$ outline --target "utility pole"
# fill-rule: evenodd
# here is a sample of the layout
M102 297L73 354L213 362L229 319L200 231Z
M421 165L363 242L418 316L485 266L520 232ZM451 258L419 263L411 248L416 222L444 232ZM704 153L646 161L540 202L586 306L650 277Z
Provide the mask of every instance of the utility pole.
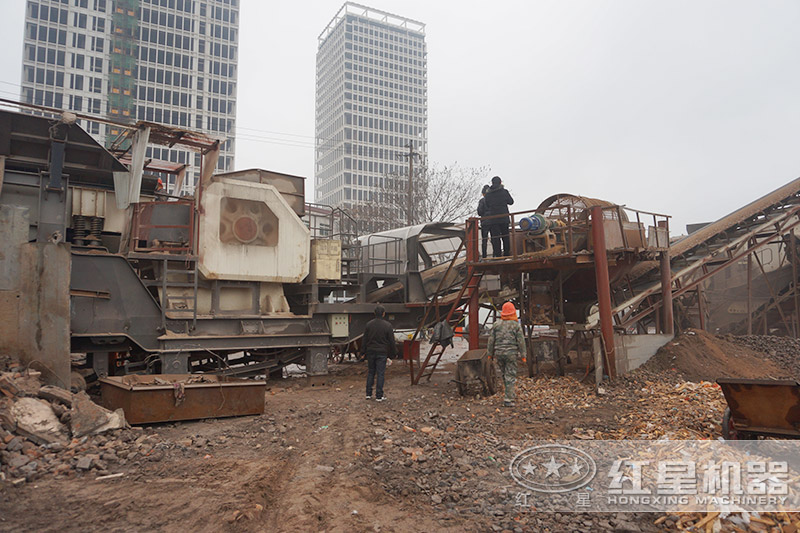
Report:
M413 225L413 181L413 162L414 156L418 156L420 154L414 151L413 140L406 145L409 150L408 154L402 154L403 157L408 157L409 165L408 177L407 206L407 225Z

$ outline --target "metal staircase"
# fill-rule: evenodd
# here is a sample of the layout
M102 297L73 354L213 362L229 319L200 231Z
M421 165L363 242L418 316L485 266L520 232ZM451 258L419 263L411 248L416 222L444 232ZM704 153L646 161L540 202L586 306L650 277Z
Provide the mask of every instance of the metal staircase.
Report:
M182 318L191 319L191 330L196 329L197 315L198 273L196 256L184 256L159 254L156 258L152 254L147 258L158 264L158 268L153 269L154 279L142 280L147 287L156 287L160 290L161 314L162 327L166 328L167 313L174 314L180 314ZM170 306L171 302L184 302L183 306Z
M479 288L483 273L476 271L471 267L468 268L466 279L462 282L458 292L453 295L454 286L443 287L444 283L457 261L464 246L463 241L452 259L434 294L425 306L425 312L411 341L416 341L422 331L442 321L441 316L442 306L449 306L449 309L443 320L453 329L460 323L464 316L462 307L465 303ZM417 370L414 366L414 359L409 360L412 386L418 384L423 377L429 382L447 347L434 340L426 356Z

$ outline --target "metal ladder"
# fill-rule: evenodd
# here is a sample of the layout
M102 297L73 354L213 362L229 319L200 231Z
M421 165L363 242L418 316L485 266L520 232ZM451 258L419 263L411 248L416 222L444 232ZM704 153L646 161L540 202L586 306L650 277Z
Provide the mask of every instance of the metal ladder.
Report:
M162 266L160 278L156 280L160 287L162 292L161 312L162 310L162 327L166 328L166 312L169 307L169 303L173 301L181 301L186 302L186 307L179 310L182 312L192 312L192 323L191 330L196 329L197 313L197 304L198 282L197 262L195 258L189 258L185 257L165 258L161 259ZM170 288L191 288L192 292L188 295L170 295L168 289ZM182 263L186 265L191 262L190 268L170 268L170 263ZM170 279L171 275L179 275L188 279L188 281L175 281Z
M453 328L463 319L463 312L456 314L457 310L461 308L465 299L472 295L474 291L479 290L480 282L483 274L469 267L466 280L462 284L444 320ZM447 347L442 345L438 342L433 342L425 359L421 364L417 372L414 371L413 359L410 360L410 367L412 385L417 385L424 376L429 382ZM416 340L423 328L427 328L439 321L439 314L440 298L443 291L442 286L457 258L462 247L459 247L435 294L426 306L425 313L411 341ZM436 319L429 321L429 316L432 309L436 309Z

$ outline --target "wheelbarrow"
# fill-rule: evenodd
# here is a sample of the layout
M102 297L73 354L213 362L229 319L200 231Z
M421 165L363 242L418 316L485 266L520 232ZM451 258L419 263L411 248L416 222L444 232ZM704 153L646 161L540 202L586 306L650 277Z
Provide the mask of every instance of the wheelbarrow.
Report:
M471 385L479 383L485 396L489 396L495 394L497 389L496 382L496 371L493 362L489 359L488 354L486 349L476 349L465 352L457 361L455 377L459 393L463 396L467 394L468 389Z
M716 381L721 387L728 406L723 416L722 425L723 436L727 440L740 440L755 439L760 436L800 439L800 383L793 380L780 380L721 378Z

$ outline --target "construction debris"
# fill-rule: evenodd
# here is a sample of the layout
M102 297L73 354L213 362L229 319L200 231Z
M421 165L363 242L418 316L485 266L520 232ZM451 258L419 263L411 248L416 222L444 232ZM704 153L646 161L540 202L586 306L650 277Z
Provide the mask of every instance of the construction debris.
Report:
M800 513L789 513L785 512L777 513L728 513L710 512L705 514L701 513L673 514L663 515L654 521L654 525L669 531L694 531L710 533L736 533L748 531L753 532L772 532L795 533L800 530Z
M123 411L111 412L95 404L84 391L75 395L69 391L51 386L40 386L38 372L5 372L0 375L0 385L3 395L0 400L0 477L11 480L17 485L49 473L58 477L83 472L93 471L100 475L110 475L108 468L129 458L134 458L137 452L128 452L124 434L119 431L127 427ZM113 431L122 440L105 438L99 434Z
M13 402L9 409L14 421L14 431L18 434L37 444L42 445L57 443L63 443L67 438L67 429L56 417L48 402L38 399L23 397Z
M60 403L68 407L72 407L73 395L70 391L57 387L48 385L40 388L38 394L39 397L46 400Z
M616 531L791 531L800 517L792 514L626 513L545 513L519 506L519 488L508 479L509 460L534 441L553 439L597 440L616 439L718 439L725 403L719 387L709 378L711 365L719 365L732 376L761 377L761 368L784 372L777 363L759 367L755 362L770 359L754 351L735 346L700 331L677 336L655 362L598 387L571 376L518 379L516 409L501 409L502 396L461 397L451 382L453 366L435 375L432 385L420 390L407 384L400 364L388 370L387 382L392 398L383 404L363 401L363 377L352 364L336 377L338 386L314 393L313 400L305 401L301 389L273 387L266 399L270 414L246 419L160 425L143 429L123 429L68 440L62 445L39 446L16 433L0 430L0 457L6 482L19 484L18 499L24 496L26 480L59 479L74 477L107 489L110 483L132 493L146 483L176 483L190 498L204 498L196 483L184 486L182 480L199 474L214 483L215 497L230 492L217 517L219 527L257 530L263 520L277 520L285 530L329 529L334 520L366 520L351 527L369 530L389 501L415 506L422 520L438 517L426 529L478 530L611 532ZM258 499L267 485L287 494L288 510L282 515L277 506L242 498L242 478ZM62 409L66 429L74 432L70 414L88 397L71 394L72 408L66 409L65 396L48 404L55 414ZM18 401L20 397L40 402L40 387L6 401ZM134 495L117 501L133 501Z
M94 403L84 391L74 395L72 407L69 412L70 425L73 437L80 437L90 434L98 434L115 429L123 429L126 425L124 411L121 409L112 412Z

